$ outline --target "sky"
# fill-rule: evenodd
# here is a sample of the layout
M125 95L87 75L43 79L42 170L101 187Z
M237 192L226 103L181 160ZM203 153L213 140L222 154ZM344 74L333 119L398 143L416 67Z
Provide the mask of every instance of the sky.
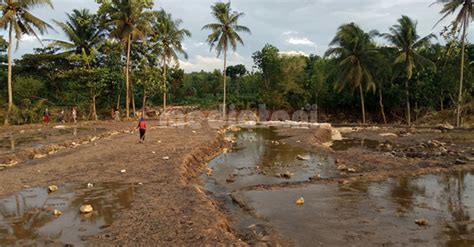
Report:
M388 28L394 24L401 15L406 15L418 21L418 33L423 36L432 33L438 35L444 23L434 27L440 17L439 13L441 5L430 5L436 0L231 0L232 9L246 14L239 24L249 27L252 31L252 35L242 34L246 46L239 46L236 52L229 54L228 65L245 64L248 70L253 66L252 54L268 43L278 47L282 53L297 54L312 54L323 55L339 26L345 23L354 22L367 31L375 29L382 33L388 32ZM214 21L210 13L210 7L216 0L161 0L155 2L155 9L162 8L174 16L183 20L183 27L191 31L192 37L187 39L184 43L185 50L189 55L188 60L181 58L180 65L186 72L206 70L222 69L223 65L222 57L217 57L215 52L211 52L205 41L209 31L201 31L202 26ZM52 0L55 9L46 8L36 9L31 12L50 23L54 20L63 21L67 13L74 9L87 8L93 11L97 10L98 6L94 0ZM21 42L19 48L13 56L17 58L42 45L34 38L26 35ZM60 29L56 27L56 31L51 31L41 38L45 39L65 39ZM474 25L470 25L468 40L472 40Z

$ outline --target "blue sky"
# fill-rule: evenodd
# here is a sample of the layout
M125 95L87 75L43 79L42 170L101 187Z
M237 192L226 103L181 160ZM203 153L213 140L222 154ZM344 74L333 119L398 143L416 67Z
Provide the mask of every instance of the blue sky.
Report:
M368 31L374 29L384 32L403 14L417 20L420 35L426 35L432 33L438 35L444 23L433 29L434 25L440 17L439 13L440 5L430 6L435 0L268 0L232 0L232 8L238 11L247 13L240 24L245 25L252 30L252 35L243 35L245 46L238 48L237 52L230 55L229 64L243 63L250 69L252 65L252 53L260 49L267 43L277 46L282 52L308 54L312 53L322 55L339 26L344 23L355 22ZM213 21L210 12L210 5L216 1L210 0L164 0L155 2L155 9L162 8L169 12L176 18L180 18L184 21L183 26L192 32L192 37L184 43L189 56L188 60L181 59L181 67L188 71L211 70L222 67L222 59L216 57L216 53L211 53L205 41L207 35L206 31L201 31L202 26ZM52 0L55 8L52 10L47 8L37 9L33 11L38 16L52 23L51 19L64 20L65 14L75 8L88 8L94 11L99 7L93 0ZM40 47L40 43L33 38L26 36L21 42L19 50L15 54L16 58L27 52L31 52L34 47ZM64 37L58 28L41 37L45 39L60 39ZM469 41L474 37L470 33ZM470 32L474 29L471 24Z

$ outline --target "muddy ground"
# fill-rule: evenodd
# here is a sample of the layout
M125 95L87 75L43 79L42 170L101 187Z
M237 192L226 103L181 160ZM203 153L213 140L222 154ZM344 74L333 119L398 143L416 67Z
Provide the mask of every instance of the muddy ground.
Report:
M82 124L81 129L95 128L101 131L92 136L87 130L73 136L68 131L39 141L41 145L54 143L65 148L44 151L44 146L21 146L13 151L3 150L2 157L9 162L13 158L21 157L20 163L0 170L0 198L27 188L36 187L45 187L52 184L80 183L121 182L139 184L130 209L123 211L115 222L98 235L86 238L84 243L92 245L158 245L162 246L191 245L244 245L257 243L266 244L292 244L270 229L265 239L239 239L242 235L232 226L232 219L214 198L203 190L201 176L207 169L206 163L228 146L222 133L205 125L201 129L181 128L158 128L155 122L148 123L152 128L148 131L145 144L138 144L138 133L130 133L136 123L128 122L117 123L109 122L100 122L93 124ZM431 173L439 173L459 170L474 169L474 135L472 130L442 132L434 129L423 130L398 128L340 128L343 137L374 141L369 145L355 145L343 150L334 150L330 147L332 140L332 132L326 129L278 128L278 134L286 136L285 142L309 150L327 154L334 158L341 177L330 179L321 179L315 176L309 181L266 186L255 186L249 189L271 190L280 187L297 187L303 184L347 184L359 181L373 181L399 176L415 176ZM1 130L2 138L8 138L11 133L30 133L43 129L56 133L54 128L35 125ZM64 245L53 239L39 239L37 243ZM90 140L101 133L101 138ZM75 126L67 126L63 129L69 130Z

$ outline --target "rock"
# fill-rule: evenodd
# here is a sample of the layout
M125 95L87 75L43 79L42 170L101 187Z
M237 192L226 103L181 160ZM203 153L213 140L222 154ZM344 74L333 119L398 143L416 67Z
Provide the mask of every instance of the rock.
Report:
M428 226L429 224L428 220L424 219L419 219L415 220L415 223L420 226Z
M84 214L91 213L93 211L93 207L90 205L84 205L80 207L80 212Z
M345 179L337 181L340 183L338 184L346 185L350 183L348 180L343 180Z
M154 151L150 152L153 154L156 154L156 152Z
M398 135L394 133L382 133L380 134L379 135L379 136L384 137L398 137Z
M276 173L275 176L277 178L282 178L282 174L280 173Z
M119 172L124 173L127 171L124 169Z
M54 216L58 216L62 215L62 212L56 209L54 209L53 214Z
M455 163L461 165L463 165L467 163L468 162L462 159L458 158L459 159L456 159Z
M347 170L348 172L355 173L356 171L356 169L352 168L348 168Z
M58 191L58 186L54 185L50 185L49 187L48 185L48 193L52 193Z
M93 188L93 184L92 183L88 183L87 186L87 188Z
M296 143L301 143L301 140L297 140Z
M379 147L380 150L384 152L391 152L393 148L393 146L389 143L383 143L385 144L380 144Z
M34 159L39 159L43 158L47 156L46 154L36 154L35 156L34 154Z
M300 198L296 200L296 205L300 206L304 205L305 202L303 197L300 197Z
M161 159L166 161L171 159L167 156L166 156Z
M236 178L232 176L230 178L229 176L226 180L227 183L234 183L236 180Z
M297 158L299 160L309 160L309 157L306 157L301 155L297 155L296 159Z
M286 179L290 179L294 174L287 171L288 172L286 172L282 174L281 173L281 177Z
M450 125L452 124L446 123L444 124L439 124L438 123L437 128L443 131L444 130L453 130L454 128L454 126Z
M213 169L211 168L207 168L207 174L210 178L213 174Z

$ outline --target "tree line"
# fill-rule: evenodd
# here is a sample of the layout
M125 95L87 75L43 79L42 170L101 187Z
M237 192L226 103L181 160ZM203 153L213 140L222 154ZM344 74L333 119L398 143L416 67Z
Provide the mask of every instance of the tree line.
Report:
M7 108L4 118L6 123L26 123L39 121L38 114L47 106L77 106L87 119L97 119L99 115L107 115L113 108L120 109L124 107L126 116L137 113L139 105L144 112L147 105L162 105L165 112L169 100L173 104L193 104L205 107L230 104L238 109L251 109L263 104L270 109L284 109L292 111L310 107L337 118L360 117L361 122L376 122L404 121L410 126L414 114L416 119L425 112L456 108L455 122L459 127L462 113L468 114L468 107L472 107L474 46L466 42L466 30L474 15L472 1L436 1L443 4L442 19L455 15L451 25L444 27L438 38L434 35L419 36L416 21L404 15L385 33L362 30L355 22L341 25L324 56L286 55L270 43L253 54L254 66L248 69L243 65L226 66L229 49L236 50L238 44L244 45L242 33L250 33L250 29L238 24L244 13L233 11L229 3L216 3L210 7L215 22L203 26L203 31L211 31L206 41L211 49L224 58L223 70L186 73L179 67L179 57L188 58L182 43L192 34L182 27L182 21L163 10L153 10L153 0L95 0L101 6L95 14L86 9L77 9L67 14L66 22L56 21L51 25L33 15L30 10L35 7L52 5L50 0L9 0L0 2L0 27L8 31L7 40L0 38L0 48L2 67L0 90L8 94ZM12 62L12 53L15 45L19 45L23 35L39 36L53 29L60 29L68 40L40 40L47 45Z

